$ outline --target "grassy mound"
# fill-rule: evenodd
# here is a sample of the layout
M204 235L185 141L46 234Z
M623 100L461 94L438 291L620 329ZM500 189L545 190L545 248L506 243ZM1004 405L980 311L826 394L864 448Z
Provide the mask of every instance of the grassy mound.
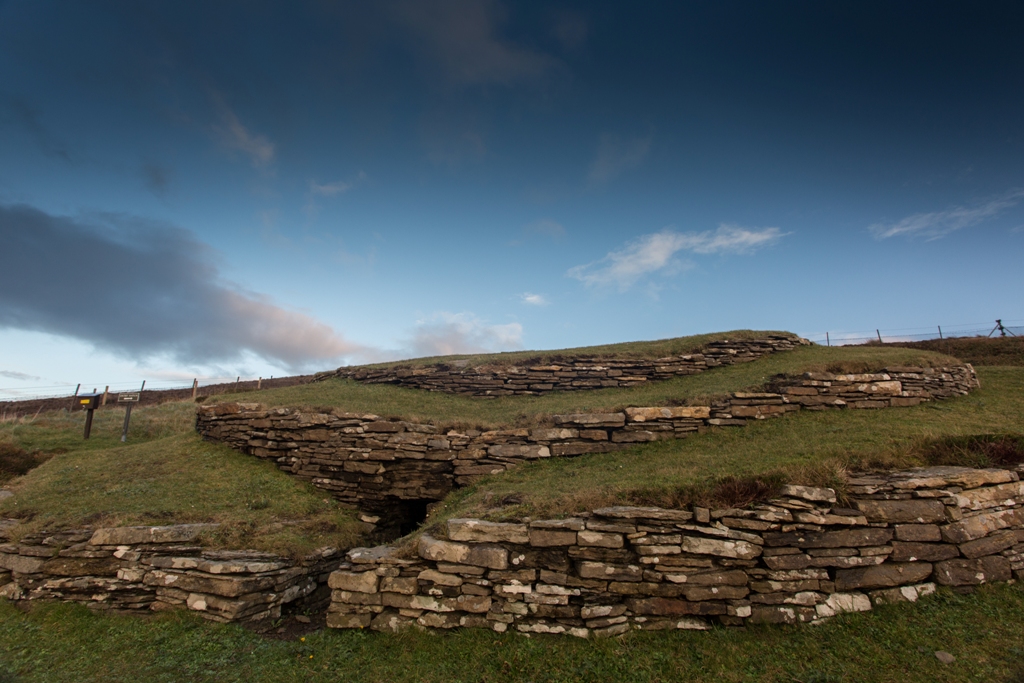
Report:
M210 522L222 522L221 529L202 541L220 548L253 548L297 556L323 545L350 547L359 539L358 522L326 494L279 471L276 467L221 446L202 441L192 428L195 403L183 402L134 409L129 444L119 443L123 414L119 411L97 411L91 439L82 440L83 413L54 412L0 425L0 441L10 450L32 450L49 459L6 485L16 496L0 502L0 516L21 519L17 535L57 528Z
M1020 444L1019 435L1010 435L1000 451L996 439L969 435L997 435L1020 430L1024 422L1024 367L989 367L978 370L982 387L968 396L901 409L803 412L738 428L719 428L684 439L643 444L623 451L572 458L556 458L532 463L455 492L428 521L430 525L452 516L475 516L499 519L560 516L614 504L638 504L671 507L691 504L734 505L769 496L784 482L831 486L842 492L844 473L849 470L883 469L931 464L1008 465L1010 460L999 460L999 452L1009 452L1009 443ZM992 460L987 460L982 442L992 442Z
M252 393L219 395L216 401L256 401L269 407L285 406L362 413L432 422L449 427L487 427L536 424L553 414L619 409L623 407L697 404L730 392L760 388L773 376L779 374L798 374L809 371L864 372L897 365L946 366L960 363L957 359L936 352L912 349L860 346L836 347L806 346L792 351L770 355L754 362L716 368L700 374L647 383L636 387L553 393L541 396L508 396L490 400L381 384L363 384L350 380L333 379L317 383Z

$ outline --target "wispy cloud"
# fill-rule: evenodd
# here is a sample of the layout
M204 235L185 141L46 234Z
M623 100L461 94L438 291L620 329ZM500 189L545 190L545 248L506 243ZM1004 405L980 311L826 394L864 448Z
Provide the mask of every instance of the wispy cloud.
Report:
M878 240L899 236L910 238L923 238L927 241L938 239L955 231L976 225L1016 205L1024 196L1024 190L1017 189L1009 192L1000 197L992 199L984 203L970 206L958 206L943 211L913 214L894 224L879 223L869 226L869 230Z
M492 352L518 349L522 347L522 324L514 323L494 325L487 323L471 313L465 312L460 313L440 312L428 319L420 321L408 346L415 356L429 356Z
M682 233L667 229L657 233L645 235L617 250L609 253L601 260L571 268L566 274L589 286L615 284L625 290L643 276L660 271L671 273L688 267L675 256L684 251L703 255L719 253L747 253L776 242L785 235L776 227L753 229L723 223L716 231L692 232Z
M310 189L309 191L311 196L331 197L344 194L354 188L357 183L366 179L366 172L360 171L357 175L355 180L349 181L339 180L331 182L319 183L314 180L310 180Z
M253 166L259 168L264 168L273 162L275 155L275 145L264 136L252 133L241 122L236 114L227 104L223 97L217 93L212 96L220 115L221 120L219 124L215 125L214 129L226 147L240 151L248 156Z
M553 238L557 238L564 237L566 232L564 226L552 219L545 218L535 221L524 226L524 231L531 234L535 234Z
M410 28L444 70L448 80L467 85L494 83L507 84L535 79L543 75L559 63L551 56L501 37L498 32L508 12L498 0L403 0L394 6L396 17Z
M632 138L624 140L618 136L610 133L606 133L601 135L596 155L589 169L588 178L591 184L604 184L623 172L639 166L646 158L649 152L653 136Z
M12 371L0 370L0 377L16 380L25 381L37 381L42 379L40 377L16 371Z
M540 294L535 294L526 292L521 295L522 303L533 306L546 306L550 304L550 301L544 296Z

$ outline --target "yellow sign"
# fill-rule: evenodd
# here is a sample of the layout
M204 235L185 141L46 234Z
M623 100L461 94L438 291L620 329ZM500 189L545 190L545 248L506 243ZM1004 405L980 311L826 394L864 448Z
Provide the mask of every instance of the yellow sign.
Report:
M80 399L80 404L84 405L87 404L91 403L91 399L85 398L87 399Z

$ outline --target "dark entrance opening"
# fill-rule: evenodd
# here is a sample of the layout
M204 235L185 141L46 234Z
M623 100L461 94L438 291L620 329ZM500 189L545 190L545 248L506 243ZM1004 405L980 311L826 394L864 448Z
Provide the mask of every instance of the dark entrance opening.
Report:
M410 500L394 498L389 498L384 505L376 506L373 513L380 517L374 537L384 542L399 538L415 531L423 523L427 516L429 506L437 501L429 499L418 499Z

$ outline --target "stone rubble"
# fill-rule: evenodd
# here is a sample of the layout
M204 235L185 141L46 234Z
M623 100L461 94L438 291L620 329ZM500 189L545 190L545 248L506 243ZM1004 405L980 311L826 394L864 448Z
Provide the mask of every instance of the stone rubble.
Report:
M848 507L839 507L835 490L787 485L778 498L743 509L683 510L622 506L595 510L569 519L498 522L455 518L416 539L415 547L354 549L328 580L332 590L328 627L394 630L410 627L441 629L460 627L592 637L615 636L634 629L706 629L718 624L817 622L844 612L867 611L877 604L914 601L935 591L937 585L962 586L1024 578L1024 491L1020 478L1024 465L1014 470L937 467L853 476L848 483Z
M27 535L15 542L0 543L0 597L16 600L56 600L82 603L94 609L120 611L161 610L184 608L199 612L205 617L218 622L252 621L279 618L285 605L315 609L326 605L329 597L325 582L329 573L339 566L343 554L335 548L322 548L297 561L268 553L253 551L202 550L197 541L198 535L218 525L206 524L186 524L169 526L108 528L69 530L43 535ZM9 540L15 524L0 525L0 541Z

